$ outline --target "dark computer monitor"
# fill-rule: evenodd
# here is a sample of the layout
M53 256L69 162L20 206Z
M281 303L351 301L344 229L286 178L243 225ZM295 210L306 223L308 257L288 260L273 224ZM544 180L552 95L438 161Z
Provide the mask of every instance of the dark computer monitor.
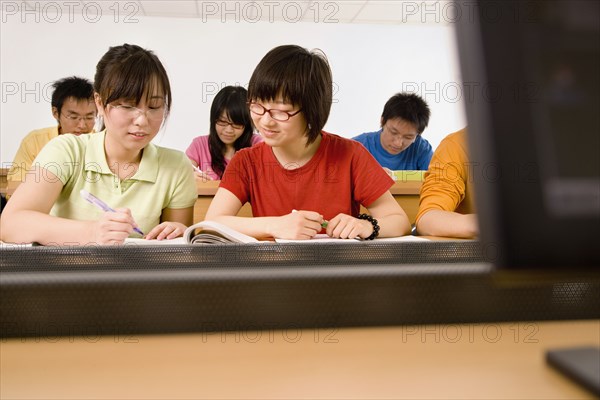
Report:
M500 280L513 284L532 279L570 280L569 290L585 292L598 298L598 289L590 285L600 277L600 252L598 248L600 227L600 1L492 1L480 0L468 3L474 13L464 14L457 26L457 33L463 81L470 94L466 104L471 160L475 174L476 197L482 244L496 244ZM548 363L595 393L600 395L599 350L596 345L590 347L567 349L550 349L546 355ZM535 274L524 274L524 270L536 270Z
M514 269L597 270L600 266L598 242L600 235L600 28L600 1L492 1L469 1L469 9L463 9L457 24L457 34L462 76L465 87L469 142L476 183L476 195L482 242L498 246L497 267Z

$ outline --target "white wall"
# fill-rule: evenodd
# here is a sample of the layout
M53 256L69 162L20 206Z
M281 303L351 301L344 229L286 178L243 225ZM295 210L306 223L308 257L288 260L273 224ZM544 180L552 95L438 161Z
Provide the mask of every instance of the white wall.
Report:
M187 18L135 17L133 22L125 23L122 14L115 23L114 15L107 14L92 24L80 15L59 15L3 14L0 34L2 99L1 103L0 160L3 167L9 165L22 137L31 130L55 124L50 114L50 82L66 76L78 75L93 79L96 63L109 47L127 42L154 50L168 71L173 86L173 110L166 127L154 141L160 145L184 150L194 136L207 134L210 104L219 87L237 83L246 86L255 66L268 50L280 44L296 44L309 48L320 48L327 54L332 68L335 85L334 102L326 130L348 137L377 128L383 105L391 95L402 90L415 90L427 100L432 111L432 118L424 135L435 147L445 135L465 126L463 106L456 89L460 80L452 25L373 25L300 22L296 23L278 22L226 22Z

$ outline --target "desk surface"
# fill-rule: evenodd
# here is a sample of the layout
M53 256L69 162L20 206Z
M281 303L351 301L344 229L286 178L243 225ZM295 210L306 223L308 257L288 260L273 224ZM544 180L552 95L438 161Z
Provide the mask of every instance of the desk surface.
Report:
M10 168L0 168L0 195L6 195L8 182L7 181L7 176L9 169Z
M32 338L3 340L0 344L0 398L121 399L187 399L191 398L250 399L329 399L572 399L589 399L594 397L547 365L543 357L547 349L581 345L600 345L600 320L587 321L449 325L276 331L249 331L220 333L136 336L70 337L36 339Z

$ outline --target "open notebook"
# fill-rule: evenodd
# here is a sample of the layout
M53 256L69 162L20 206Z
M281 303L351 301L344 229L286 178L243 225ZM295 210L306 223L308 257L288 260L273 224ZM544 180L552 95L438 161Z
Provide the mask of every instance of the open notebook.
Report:
M315 238L308 240L298 240L278 239L267 241L262 241L234 230L222 224L211 221L202 221L187 228L182 237L168 240L150 240L131 238L126 240L126 244L141 244L145 245L168 244L215 244L238 243L271 243L275 242L280 243L327 243L331 242L338 243L353 243L368 242L357 239L342 239L332 238L324 234L318 234ZM411 236L406 236L402 237L376 239L375 242L384 242L427 241L427 239Z
M173 239L157 240L148 240L140 238L130 238L126 239L125 244L158 245L187 244L213 244L236 243L259 243L257 239L234 230L222 224L211 221L202 221L187 228L182 237Z

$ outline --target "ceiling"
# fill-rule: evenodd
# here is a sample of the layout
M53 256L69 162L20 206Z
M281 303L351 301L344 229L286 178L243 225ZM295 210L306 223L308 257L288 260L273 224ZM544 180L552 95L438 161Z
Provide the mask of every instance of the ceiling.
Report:
M221 20L225 22L273 22L277 21L296 22L383 24L409 24L432 25L447 24L457 15L452 0L420 1L405 0L389 1L360 0L344 1L252 1L246 0L224 1L185 0L175 1L128 1L72 1L44 3L37 1L25 1L25 6L32 10L43 7L63 7L63 13L76 12L97 13L99 9L104 14L114 15L118 11L120 15L134 18L138 16L182 18L198 18L204 21L213 20Z

